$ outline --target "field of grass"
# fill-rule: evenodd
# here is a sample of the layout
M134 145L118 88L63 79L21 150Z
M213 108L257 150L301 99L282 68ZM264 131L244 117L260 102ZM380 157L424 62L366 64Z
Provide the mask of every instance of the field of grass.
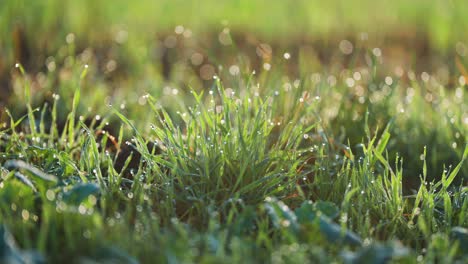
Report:
M7 1L0 2L0 263L416 263L468 263L468 143L467 56L468 5L461 1L293 1L202 1L119 1Z

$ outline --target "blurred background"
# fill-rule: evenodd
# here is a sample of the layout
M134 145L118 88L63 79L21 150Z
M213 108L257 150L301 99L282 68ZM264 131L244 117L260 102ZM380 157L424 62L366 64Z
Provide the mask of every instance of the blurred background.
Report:
M468 109L464 99L468 48L468 4L463 0L322 1L310 0L281 1L277 0L198 1L164 0L112 1L80 0L1 0L0 5L0 119L7 121L6 106L16 118L25 113L24 94L24 78L31 84L33 105L38 106L58 100L59 119L63 120L70 109L72 95L84 66L89 64L89 72L82 89L81 114L91 116L108 113L106 105L116 105L131 118L139 118L139 126L149 123L145 114L145 94L149 93L160 99L159 104L173 112L191 100L190 88L199 91L211 89L214 76L220 76L226 88L241 90L251 88L244 80L254 73L256 87L264 92L287 91L299 86L313 98L320 97L319 114L332 137L341 142L355 144L362 141L364 132L361 124L365 110L373 113L369 124L374 128L383 128L396 113L406 113L397 119L393 134L404 133L393 138L389 149L408 157L410 164L419 164L421 151L429 141L433 168L439 172L443 169L440 159L454 164L460 160L468 123ZM26 71L25 77L14 66L19 62ZM450 99L443 96L450 90Z
M121 0L107 1L85 0L81 1L45 0L38 1L16 0L3 0L0 4L0 76L3 100L10 96L14 88L7 81L16 62L20 62L30 74L42 73L37 78L60 69L59 79L67 79L67 68L77 60L83 64L90 64L112 91L132 81L133 89L137 89L143 81L151 76L151 82L171 82L181 86L203 86L203 81L211 80L213 75L218 73L219 67L242 63L239 69L245 71L262 71L275 68L274 60L288 53L292 63L288 63L285 73L297 78L301 73L360 66L369 64L361 54L371 51L385 59L385 63L380 66L384 72L400 73L410 69L419 72L436 73L446 85L462 70L456 62L467 54L468 6L465 1L425 0L406 1L402 0L386 1L334 1L296 0L292 1L262 0L218 1L141 0L129 2Z

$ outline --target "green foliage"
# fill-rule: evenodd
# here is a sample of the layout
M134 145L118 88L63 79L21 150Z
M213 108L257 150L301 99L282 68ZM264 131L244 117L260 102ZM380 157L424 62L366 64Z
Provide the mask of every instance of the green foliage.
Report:
M326 20L326 13L337 5L299 0L293 8L281 1L234 1L221 5L216 1L205 2L206 9L192 3L138 1L133 4L118 0L111 7L99 1L2 1L0 7L0 36L14 35L15 26L25 26L27 38L35 37L29 48L39 54L40 67L18 64L15 69L5 70L14 59L14 45L0 38L0 83L6 75L13 90L6 109L0 110L0 169L0 262L11 263L386 263L463 263L468 257L468 221L467 112L465 79L455 75L443 83L439 74L422 74L421 82L412 70L393 75L380 52L369 51L355 43L353 55L330 51L332 63L323 71L310 73L318 68L320 52L301 47L290 51L285 49L289 42L270 46L262 41L281 41L303 34L345 31L351 34L367 30L369 35L408 24L421 26L434 50L449 52L448 46L464 47L459 33L467 27L463 19L467 6L452 2L449 10L438 0L430 7L417 1L413 3L341 3L341 19ZM236 39L236 29L251 30L263 38L240 51L240 41L224 47L223 38ZM377 13L365 10L384 10L401 14L398 24L394 18L383 16L378 24L361 14ZM185 26L182 33L164 33L182 47L166 47L167 38L156 42L155 35L171 31L179 23ZM463 57L454 58L457 70L448 62L440 68L463 76ZM201 66L213 66L213 79L200 79ZM191 59L201 46L208 47L199 66ZM163 78L158 71L172 58L173 72ZM201 34L214 29L216 46ZM220 34L217 30L221 19L229 20ZM255 58L247 56L251 48Z
M150 252L159 252L156 260L166 262L215 262L220 260L289 263L312 259L318 262L341 261L351 263L384 263L388 260L456 261L465 257L463 248L466 236L468 202L466 188L458 184L468 148L464 152L458 165L442 173L440 180L429 177L424 151L421 183L413 196L405 194L402 158L390 156L388 149L392 141L392 130L396 122L390 122L383 131L371 132L368 114L363 120L366 142L353 149L333 141L323 129L325 122L307 117L320 111L320 104L295 99L293 94L258 94L255 90L238 97L235 92L225 90L218 79L208 95L193 93L194 105L184 106L177 113L158 107L158 98L147 95L149 114L153 116L149 130L141 129L123 113L115 109L114 114L129 127L133 139L124 142L122 129L118 140L109 134L102 135L100 125L68 122L61 137L56 130L57 124L47 124L51 128L21 134L10 128L2 131L2 171L0 215L4 225L13 232L21 247L37 250L50 261L62 261L72 256L80 256L81 261L116 262L153 262ZM5 241L4 255L8 258L24 258L20 250ZM125 144L135 151L125 159L120 172L114 168ZM284 102L298 102L293 113L285 111ZM19 127L29 119L11 120L12 126ZM119 145L116 151L108 143L110 138ZM75 99L72 111L76 111L79 100ZM303 87L298 87L296 94L301 94Z

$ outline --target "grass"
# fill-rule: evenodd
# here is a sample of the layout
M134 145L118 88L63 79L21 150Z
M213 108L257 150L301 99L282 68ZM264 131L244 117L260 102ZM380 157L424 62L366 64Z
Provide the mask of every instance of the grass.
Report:
M281 1L268 2L270 9L262 9L263 1L219 3L211 0L196 8L196 18L192 10L170 2L140 1L131 6L116 0L113 7L94 1L66 2L51 0L42 2L5 1L0 8L0 58L0 90L9 87L0 104L0 263L408 263L465 263L468 258L468 140L468 106L466 102L466 60L460 48L465 40L456 34L466 31L462 16L467 6L459 2L433 1L431 6L398 1L390 3L352 2L319 5L301 0L293 17ZM392 60L393 43L385 43L396 27L428 36L416 45L430 43L427 57L434 53L438 59L422 62L424 71ZM317 38L327 44L321 49L297 39ZM387 11L377 18L361 15L383 9ZM403 56L419 58L419 50L408 50ZM368 31L369 42L352 37ZM183 25L182 32L172 33L176 25Z
M238 262L247 260L255 262L295 263L303 261L324 262L378 262L391 259L407 262L457 262L467 258L465 249L468 202L465 184L468 147L453 147L454 133L466 136L466 121L457 119L452 126L426 127L425 122L445 120L447 112L452 112L454 118L461 118L460 105L434 106L414 95L414 101L405 103L405 113L393 114L393 109L406 98L398 94L388 95L379 101L349 104L346 93L347 87L330 90L328 85L297 82L288 91L263 89L258 82L261 76L251 74L238 78L238 88L224 88L223 77L217 77L208 93L191 91L191 103L181 102L178 110L164 109L156 97L146 94L144 108L149 121L131 120L118 106L108 106L109 111L99 123L79 111L88 68L84 66L77 76L71 110L61 128L57 119L59 96L52 106L35 109L28 102L26 117L12 118L1 134L2 179L0 193L2 200L0 211L4 234L13 234L19 246L4 238L2 247L4 259L29 259L38 264L43 257L52 262L75 261L122 262ZM400 149L407 143L411 127L422 129L411 131L421 138L411 138L413 145L428 144L426 149ZM442 89L438 100L457 102L457 91ZM107 119L121 125L116 136L106 130ZM441 167L441 155L451 155L454 162ZM29 94L29 80L23 75L24 94ZM355 120L353 111L364 111L362 118ZM431 119L418 115L422 108ZM432 141L427 143L425 133L432 135ZM444 149L444 153L432 153L433 149ZM336 106L340 114L330 114ZM332 131L345 126L345 132Z

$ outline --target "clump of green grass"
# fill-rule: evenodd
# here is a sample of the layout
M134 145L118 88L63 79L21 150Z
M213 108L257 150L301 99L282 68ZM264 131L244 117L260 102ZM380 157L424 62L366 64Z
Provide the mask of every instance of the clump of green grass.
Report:
M145 176L139 176L150 182L156 181L159 204L165 210L169 210L169 216L187 217L197 222L207 223L209 208L227 213L227 208L257 204L269 196L285 197L295 191L295 184L302 174L299 170L306 158L300 154L304 151L301 145L305 134L309 133L314 125L307 127L299 121L300 109L296 111L295 117L284 124L275 120L278 115L277 105L282 103L273 94L261 97L252 93L240 98L233 92L226 92L219 81L214 89L209 92L207 104L203 102L203 95L192 92L196 102L195 106L186 108L183 112L178 112L180 123L175 123L173 118L163 109L156 109L156 99L149 95L149 104L152 108L153 113L157 118L157 123L151 125L151 131L149 135L161 149L161 154L155 156L146 149L147 142L124 115L117 113L122 120L134 128L136 136L133 141L136 149L140 152L146 165Z

